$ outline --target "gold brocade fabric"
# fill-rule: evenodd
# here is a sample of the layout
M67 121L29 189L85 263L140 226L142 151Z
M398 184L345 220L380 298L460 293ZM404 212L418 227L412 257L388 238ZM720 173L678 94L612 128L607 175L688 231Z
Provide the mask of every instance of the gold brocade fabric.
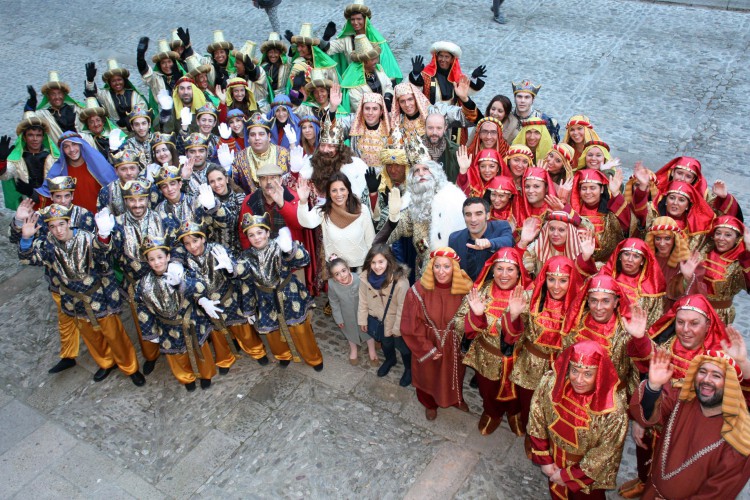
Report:
M541 312L521 316L525 319L524 330L515 345L514 354L516 358L510 379L514 384L529 390L536 390L542 377L551 367L551 362L562 350L563 335L562 330L565 317L560 307L562 303L548 298L547 302L554 302L558 307L554 309L545 307ZM548 355L544 358L530 352L525 343L530 343L535 351ZM556 346L551 340L555 338L559 342Z
M171 215L173 217L180 223L196 221L196 210L199 205L197 197L194 197L188 194L183 194L179 202L174 204L165 199L157 205L154 211L158 213L163 219Z
M402 115L401 125L403 129L408 135L403 136L405 139L412 134L417 134L421 138L425 133L425 118L419 118L411 120L404 115Z
M430 246L429 248L430 230L430 221L421 221L417 222L413 221L409 209L402 212L401 217L396 227L390 235L386 243L391 245L403 237L411 237L417 252L417 257L415 267L418 276L421 276L424 267L429 260Z
M92 243L93 235L84 231L77 231L71 239L65 242L61 242L55 238L50 236L49 240L53 242L55 257L53 266L55 271L62 279L64 284L73 281L80 281L91 277L91 269L94 269L94 260Z
M637 282L637 277L633 278L624 275L624 273L620 273L616 278L623 292L627 295L632 305L637 303L647 314L647 330L664 314L665 308L666 294L655 296L639 296L637 288L634 286Z
M702 251L702 255L704 259L703 264L706 269L704 280L707 286L707 298L713 303L731 301L741 291L745 289L745 280L743 268L737 260L733 261L728 264L723 260L715 258L715 253L710 252L714 245L709 244ZM731 324L735 318L735 308L733 304L729 307L714 307L718 315L725 324Z
M380 127L376 130L366 129L362 135L356 138L356 145L353 145L353 149L357 152L359 156L368 166L373 167L381 166L380 153L385 146L388 137L383 132L385 128L381 123Z
M628 427L627 402L622 391L618 391L615 396L616 411L601 415L594 413L587 409L590 419L587 426L576 428L576 447L549 429L559 417L551 399L551 395L555 380L554 371L549 371L541 380L532 400L528 428L528 435L537 439L550 440L550 453L553 457L557 466L564 469L576 464L575 462L563 460L563 451L567 454L583 456L581 461L577 462L584 474L595 481L589 486L582 485L582 492L587 493L594 489L613 489L616 485L616 479Z
M592 216L582 215L582 217L590 222L596 229L596 236L597 242L596 249L592 257L595 262L600 263L606 263L615 248L624 237L620 224L614 213L610 212L602 216Z
M141 279L142 291L142 298L147 308L156 315L167 318L175 318L180 310L182 301L188 300L180 295L178 288L169 285L164 276L157 276L153 273L149 273ZM181 337L181 327L177 326L173 326L170 330L175 330L166 333L175 338ZM143 322L149 319L144 317Z

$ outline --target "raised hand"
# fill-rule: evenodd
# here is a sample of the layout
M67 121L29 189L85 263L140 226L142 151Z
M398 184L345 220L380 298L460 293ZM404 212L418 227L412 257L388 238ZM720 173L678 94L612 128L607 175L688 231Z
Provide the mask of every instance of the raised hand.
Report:
M296 145L290 149L290 169L293 173L297 173L301 170L304 165L304 150L302 146Z
M228 144L222 143L217 150L217 157L221 166L228 170L232 165L235 157L233 152L229 148Z
M335 35L336 31L336 24L332 21L330 21L327 25L324 31L323 37L321 38L325 41L328 41Z
M216 200L213 192L208 184L200 184L199 189L198 202L202 205L204 209L209 210L213 209L216 205Z
M288 122L283 128L284 133L288 140L291 146L292 145L296 145L298 141L298 138L296 133L293 127Z
M591 230L585 229L580 229L577 234L581 250L581 254L583 259L587 261L592 257L596 249L596 239L594 234Z
M573 182L573 176L571 178L565 181L561 181L556 187L556 192L558 197L565 202L568 202L570 198L570 194L572 190Z
M288 253L292 251L293 246L293 242L292 238L291 233L288 227L281 227L279 231L276 242L283 253Z
M223 313L223 310L216 306L221 302L218 300L211 300L206 297L202 297L198 302L204 310L209 317L215 319L220 319L219 313Z
M647 327L647 314L640 306L636 305L631 309L631 317L629 321L623 317L622 320L623 326L629 335L634 338L642 338L645 336Z
M713 193L719 198L726 198L728 193L725 182L722 180L716 180L712 188Z
M459 81L454 83L454 90L457 97L463 102L467 102L469 98L470 82L469 78L464 75L459 80Z
M648 189L651 179L651 172L643 165L642 161L636 161L633 171L633 174L637 182L639 190L645 191Z
M746 226L744 231L743 238L746 249L750 249L750 227Z
M284 189L279 180L275 179L271 181L271 186L272 188L269 194L274 203L281 209L284 205Z
M468 304L472 312L477 316L481 316L485 313L486 307L485 303L483 299L480 295L478 289L475 287L470 290L470 291L467 297Z
M722 349L725 353L733 358L743 371L744 376L748 376L746 369L746 365L748 364L748 355L746 345L743 337L739 331L732 325L727 325L726 330L729 341L725 340L720 341Z
M520 246L525 247L535 240L539 233L541 228L541 222L538 218L534 217L529 217L524 220L521 231L519 243Z
M11 145L11 139L8 135L3 135L0 139L0 161L6 161L12 150Z
M162 111L168 111L172 109L174 104L172 96L171 97L166 89L161 89L157 95L157 100Z
M234 268L231 259L223 246L215 246L211 252L212 256L216 259L216 264L214 268L216 270L222 269L227 270L230 274L234 274Z
M466 146L459 146L456 157L459 165L460 173L463 175L467 173L472 163L473 155L468 155L468 150Z
M508 306L512 321L516 320L523 312L526 308L528 303L525 295L523 287L521 285L517 285L512 292L508 300Z
M183 280L184 268L182 264L178 262L170 262L167 267L165 275L167 283L173 286L177 286L181 284Z
M395 186L389 191L388 210L388 217L391 222L396 223L400 220L402 203L400 190Z
M667 350L658 348L654 350L649 366L648 379L649 387L655 391L659 391L665 384L669 383L672 378L674 371L674 367L671 361L671 354Z
M418 55L411 59L412 67L412 73L418 76L425 68L423 56Z
M310 189L307 180L299 180L297 186L297 194L301 203L306 203L309 197L310 193Z
M96 66L94 62L89 62L85 64L86 78L88 83L89 82L94 82L97 71Z
M38 222L40 215L37 213L33 213L28 217L26 218L22 227L21 228L21 239L29 239L33 237L41 227L41 226Z
M181 176L183 180L188 179L192 176L195 162L195 157L188 158L184 156L180 156L180 159L179 159L181 167Z
M25 221L35 213L33 206L34 204L33 200L27 198L21 201L15 213L14 218L19 221Z
M601 168L602 171L606 170L611 169L619 168L621 166L621 162L619 158L614 158L609 161L603 164Z
M37 95L35 90L33 86L27 85L27 90L29 97L26 103L26 109L29 110L35 111L38 103L37 99Z
M225 123L219 123L218 128L219 134L221 138L226 140L230 138L231 136L231 130L229 126Z
M189 107L183 107L180 112L180 116L181 126L183 130L187 130L191 123L192 123L193 115Z
M294 35L291 30L286 30L284 33L284 37L291 45L292 43L292 38Z
M693 277L696 269L703 259L700 254L697 250L692 253L688 259L679 263L681 273L684 279L689 282Z
M98 231L98 235L103 238L108 238L114 228L115 224L114 216L110 212L108 207L104 207L101 211L95 214L95 221Z
M226 103L227 93L227 91L223 89L221 85L217 84L214 89L214 93L219 99L221 103Z
M119 150L125 139L125 137L119 128L114 128L110 133L108 139L109 147L110 151L114 152Z
M142 58L144 57L147 51L149 43L149 38L147 37L141 37L138 44L137 49L137 57Z
M565 209L565 204L559 197L550 195L545 195L544 199L547 204L551 210L556 211L561 211Z
M623 184L624 178L623 172L621 168L617 167L614 172L614 174L610 181L609 186L610 193L614 196L620 193Z
M471 78L475 80L477 79L484 78L487 76L486 69L486 65L481 65L476 68L472 71Z
M377 174L374 167L368 167L365 172L365 179L367 184L368 192L372 194L377 192L379 188L381 180L381 176Z
M330 91L329 98L329 111L335 112L338 108L342 101L342 93L340 85L338 83L334 83Z
M187 48L191 44L189 29L183 29L182 27L178 27L177 32L177 34L179 38L182 42L183 43L183 47Z

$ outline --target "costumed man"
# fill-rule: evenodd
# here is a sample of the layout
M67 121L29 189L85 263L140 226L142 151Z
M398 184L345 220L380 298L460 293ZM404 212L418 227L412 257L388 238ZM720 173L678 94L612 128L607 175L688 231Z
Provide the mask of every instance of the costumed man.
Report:
M380 163L383 167L376 179L378 183L377 190L371 190L368 184L368 189L371 195L377 193L377 200L372 214L376 233L387 223L388 216L388 202L390 190L397 188L402 198L406 192L407 185L406 180L409 169L409 164L399 130L393 130L385 146L380 152ZM367 176L366 181L370 182L371 176Z
M641 335L646 331L647 316L639 306L632 307L627 296L611 276L597 274L589 279L586 290L576 300L566 318L563 331L568 332L563 341L563 347L568 347L578 342L592 340L600 344L608 354L614 365L620 379L620 389L631 395L638 382L638 372L627 351L628 342L631 336Z
M429 159L423 147L421 153L409 153L412 166L407 177L407 197L402 201L399 190L392 190L389 194L389 213L388 222L376 236L375 243L386 241L391 245L403 237L410 237L417 253L414 269L418 278L423 273L431 251L447 244L451 234L465 227L461 207L466 196L457 186L448 182L441 166Z
M70 86L59 79L58 71L50 71L48 81L41 87L41 92L44 97L38 106L36 92L32 86L27 86L29 97L23 111L35 111L37 116L47 121L49 125L49 133L52 140L58 142L60 135L67 131L81 131L83 125L80 119L80 113L83 109L83 105L79 102L70 97Z
M409 81L420 89L431 104L442 103L454 105L458 105L466 101L465 97L458 94L456 88L462 80L469 80L461 71L459 62L462 52L459 46L451 42L445 41L438 41L431 46L432 60L425 68L423 57L419 55L412 59L412 71L409 75ZM482 89L485 83L482 78L486 77L486 66L482 65L472 71L469 87L465 96L470 96ZM450 137L455 142L464 146L467 142L468 136L466 128L454 128L451 132Z
M60 139L59 146L63 153L60 157L51 167L47 173L47 179L53 178L59 176L70 176L76 178L76 184L78 191L77 204L93 213L97 211L97 200L98 194L102 187L117 179L114 169L104 156L91 146L76 132L64 132ZM46 198L50 198L50 194L47 180L35 191L40 195Z
M47 372L56 373L72 367L76 365L76 359L79 353L80 335L76 322L73 318L62 311L59 287L61 282L53 267L45 265L45 278L48 283L48 288L57 307L58 319L58 329L60 337L60 361ZM93 214L85 209L73 204L76 179L66 176L61 176L49 180L52 203L70 209L70 226L92 232L96 229ZM20 204L10 225L9 242L14 245L18 244L21 238L21 229L28 218L34 214L33 203L30 199L25 199ZM40 231L32 238L46 240L49 232L46 224L42 221Z
M152 154L152 142L154 135L151 131L151 116L150 111L144 108L135 107L128 116L128 120L133 134L124 142L124 147L137 153L140 171L144 171L149 165L153 163Z
M355 38L360 35L365 36L369 42L379 48L381 63L388 78L395 84L402 82L403 76L388 43L385 39L371 23L372 14L371 9L364 4L364 0L355 0L352 4L347 5L344 11L344 16L347 20L343 28L333 41L331 40L336 28L334 22L329 22L320 45L321 49L331 55L336 62L340 73L344 74L352 60L351 56L355 46Z
M461 337L460 327L455 317L463 298L473 287L472 281L459 266L459 258L450 247L439 247L430 253L424 274L407 292L403 307L410 314L402 314L400 328L404 340L412 354L412 383L416 389L418 401L425 407L426 420L434 420L437 416L437 408L454 406L463 411L468 411L468 407L463 398L462 389L465 368L461 361Z
M533 103L542 85L535 85L529 80L524 80L519 83L511 82L514 96L515 105L512 112L508 117L508 122L505 127L510 131L514 131L512 137L508 139L511 143L523 126L523 122L531 118L539 118L546 121L546 126L554 143L560 143L559 129L559 125L557 121L543 112L534 108Z
M287 47L277 32L271 32L267 40L261 44L260 49L262 55L260 64L266 75L267 79L267 92L263 95L257 94L258 101L264 101L267 106L277 94L285 94L290 74L292 63L287 56Z
M723 345L724 352L710 350L693 358L681 385L671 384L673 373L669 352L657 351L650 363L648 378L631 398L630 411L640 424L648 427L659 425L664 427L662 438L658 441L655 448L651 479L643 495L643 499L670 498L737 498L750 477L750 417L739 383L750 369L745 344L740 334L732 328L731 345L727 341Z
M648 335L632 336L628 342L627 353L634 360L642 378L648 374L650 361L656 356L655 352L665 349L671 358L673 384L685 378L690 364L696 356L702 355L711 350L721 350L722 343L729 340L726 327L706 298L701 295L691 295L680 298L648 331ZM658 435L650 429L644 431L643 426L636 421L633 431L636 441L637 477L621 485L618 492L627 498L635 498L642 495L645 488L649 481L654 445ZM748 383L743 383L743 392L750 396L750 392L746 392Z
M457 127L465 127L476 121L478 117L478 110L475 104L468 95L469 86L468 80L463 79L454 85L455 90L461 102L461 106L454 106L442 102L432 105L419 88L408 82L402 82L394 87L394 101L391 113L391 126L403 128L406 140L410 142L409 136L414 135L422 137L426 134L425 121L428 115L435 113L442 114L445 118L448 128Z
M371 92L362 95L355 113L345 116L336 119L336 125L340 129L345 140L348 139L352 151L370 167L381 168L380 153L384 147L391 132L390 117L387 111L382 95ZM331 91L331 106L337 108L341 98L341 90L335 86Z
M99 236L93 245L121 269L123 274L122 291L129 302L133 318L137 318L137 308L135 298L135 288L139 280L149 273L149 266L140 250L142 242L147 236L154 237L169 235L179 227L179 221L170 215L164 215L149 209L149 196L151 185L148 181L139 180L129 181L122 185L122 195L127 211L114 219L114 225L109 233L100 228ZM145 360L143 370L146 375L151 373L159 356L159 344L145 340L138 320L135 324L142 353ZM98 214L110 213L105 206Z
M0 137L0 181L2 179L5 208L14 209L18 207L22 197L31 198L38 208L39 204L39 196L35 190L41 186L53 165L59 157L59 151L56 142L51 140L49 133L49 123L37 116L35 112L25 112L23 118L16 128L17 139L11 147L11 139L8 135Z
M289 171L290 154L288 149L271 143L270 138L270 125L260 113L255 113L247 123L247 134L248 146L237 154L232 165L232 175L235 183L239 186L248 194L254 192L258 185L257 170L263 165L267 163L276 165L285 173Z
M206 104L206 96L196 85L194 79L188 76L183 76L177 81L177 85L170 96L166 90L159 93L157 97L160 107L160 114L159 116L162 132L169 133L173 133L181 129L193 132L197 131L197 125L195 121L195 113Z
M188 158L192 157L188 154L190 148L188 145L195 135L201 135L203 139L203 146L206 150L205 156L208 160L217 158L217 152L219 144L219 136L215 133L218 115L216 108L208 101L204 106L196 110L195 119L198 129L196 134L190 132L184 128L180 129L176 146L178 152L184 152Z
M104 207L108 208L110 213L117 217L126 212L126 205L122 188L127 182L132 181L138 178L139 170L139 163L137 154L133 151L128 149L124 149L112 156L114 167L118 178L100 189L97 199L97 212L101 211Z
M338 107L333 108L330 101L331 93L334 85L332 80L328 79L323 71L319 69L312 69L310 76L309 81L304 88L307 96L300 105L296 107L295 112L300 118L311 115L315 116L319 121L323 122L332 110L334 115L339 113L346 114L340 103Z
M255 326L258 332L266 336L270 349L283 368L292 361L297 362L303 361L319 372L323 370L323 358L315 338L311 323L311 311L312 299L293 271L309 264L311 256L300 243L293 241L288 228L281 228L276 239L270 239L270 225L267 215L252 215L246 212L242 219L242 227L250 243L250 247L242 253L235 266L235 278L244 285L254 283L254 294L243 294L243 300L255 299L257 305Z
M294 36L290 30L285 31L285 37L296 49L296 57L293 59L289 77L293 79L297 74L301 73L306 75L313 69L319 69L324 71L326 77L335 83L339 83L339 77L336 62L323 51L319 46L321 42L319 38L313 37L312 23L302 23L299 34ZM298 88L300 84L295 84L293 88ZM335 25L332 32L335 33ZM284 85L288 85L287 81Z
M156 96L163 90L172 93L178 79L186 72L180 62L180 57L178 53L171 49L166 39L160 39L158 42L158 52L151 58L154 64L153 68L149 68L145 59L145 54L148 49L149 37L141 37L137 47L137 68L144 82L149 87L149 106L154 110L156 106Z
M234 346L233 339L237 341L241 349L263 366L268 364L265 348L258 334L252 326L255 320L255 305L253 301L252 282L235 282L235 262L223 245L213 242L207 242L205 225L190 220L181 225L176 238L183 244L176 247L172 253L172 261L184 267L185 272L194 274L207 285L205 291L198 303L210 318L212 325L211 338L215 354L215 361L221 375L226 375L236 360L237 351Z
M552 499L571 499L575 498L606 499L605 490L614 488L628 427L627 401L615 368L605 349L594 341L583 341L566 348L556 359L551 370L543 376L532 400L528 432L531 442L532 462L541 466L542 471L549 479L550 495Z
M122 131L127 133L131 130L129 116L136 108L148 109L146 101L129 79L130 71L119 66L115 59L108 59L107 64L107 70L102 74L103 88L98 89L94 80L96 75L97 69L94 62L85 63L86 81L84 93L85 97L96 97L99 102L107 111L109 117Z
M116 281L108 260L94 246L95 233L72 227L70 221L70 209L60 205L53 204L27 219L22 228L18 254L23 264L51 267L60 280L61 307L64 313L74 318L92 356L99 368L94 375L94 381L103 381L116 366L137 386L145 385L145 378L139 369L136 353L120 319L121 300ZM105 213L97 219L98 231L111 231L115 221L110 215ZM33 238L41 226L37 223L41 215L51 236L44 239Z
M450 182L455 183L458 177L460 169L458 162L457 156L459 145L454 142L447 137L447 131L448 129L445 116L439 113L430 113L425 120L425 134L422 138L432 160L442 165L447 177Z
M204 298L205 284L192 273L181 274L174 269L170 270L170 247L164 238L145 236L141 244L141 254L151 269L138 283L135 290L136 303L138 304L137 321L145 339L159 346L166 359L175 378L190 392L196 389L195 379L200 378L201 389L210 387L212 377L216 375L216 366L209 346L207 342L211 325L206 315L201 313L196 306L197 302Z
M183 180L187 180L187 190L193 197L198 196L199 192L200 186L208 183L207 178L207 171L209 167L216 164L209 160L211 148L210 144L212 140L217 141L216 136L208 137L201 133L194 133L186 136L184 140L184 147L187 158L187 162L182 168L181 173ZM231 166L231 154L230 158L224 160L229 164L226 166Z
M103 155L106 157L110 154L109 141L109 134L118 127L108 118L105 108L101 107L95 97L87 97L85 104L85 108L80 112L79 117L83 125L80 134L87 142L98 150Z
M154 176L154 183L165 198L155 206L154 210L160 217L165 218L171 216L181 224L190 221L194 221L208 225L213 224L212 217L220 218L219 223L225 223L226 214L217 213L217 205L215 196L207 184L201 184L198 189L198 194L194 195L189 192L183 192L183 181L179 167L161 166Z
M349 109L354 110L359 109L359 104L366 93L376 93L382 96L388 113L390 113L393 96L393 86L391 82L380 63L380 51L379 46L371 44L365 35L356 35L354 49L350 57L352 62L341 77L341 88L345 89L346 97L349 102Z

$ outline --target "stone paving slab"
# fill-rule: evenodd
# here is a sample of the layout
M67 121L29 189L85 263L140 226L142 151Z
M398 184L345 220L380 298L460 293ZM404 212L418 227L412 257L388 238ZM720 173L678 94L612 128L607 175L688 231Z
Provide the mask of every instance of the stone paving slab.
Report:
M408 500L414 500L428 498L437 500L453 498L480 458L478 454L464 449L457 449L453 442L440 447L436 455L408 492L404 498Z

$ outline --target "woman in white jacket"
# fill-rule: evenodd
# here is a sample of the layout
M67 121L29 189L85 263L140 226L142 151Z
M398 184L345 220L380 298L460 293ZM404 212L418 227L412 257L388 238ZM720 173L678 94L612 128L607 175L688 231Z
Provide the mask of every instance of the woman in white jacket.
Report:
M340 172L336 172L330 178L326 187L326 198L324 203L311 209L304 203L298 203L298 217L300 224L304 227L312 229L318 226L322 226L324 256L335 254L344 259L354 269L359 270L365 261L365 257L373 242L375 235L369 207L361 203L356 195L352 193L351 183L346 175ZM309 195L309 187L305 181L301 181L298 187L298 194L301 200L307 199Z

